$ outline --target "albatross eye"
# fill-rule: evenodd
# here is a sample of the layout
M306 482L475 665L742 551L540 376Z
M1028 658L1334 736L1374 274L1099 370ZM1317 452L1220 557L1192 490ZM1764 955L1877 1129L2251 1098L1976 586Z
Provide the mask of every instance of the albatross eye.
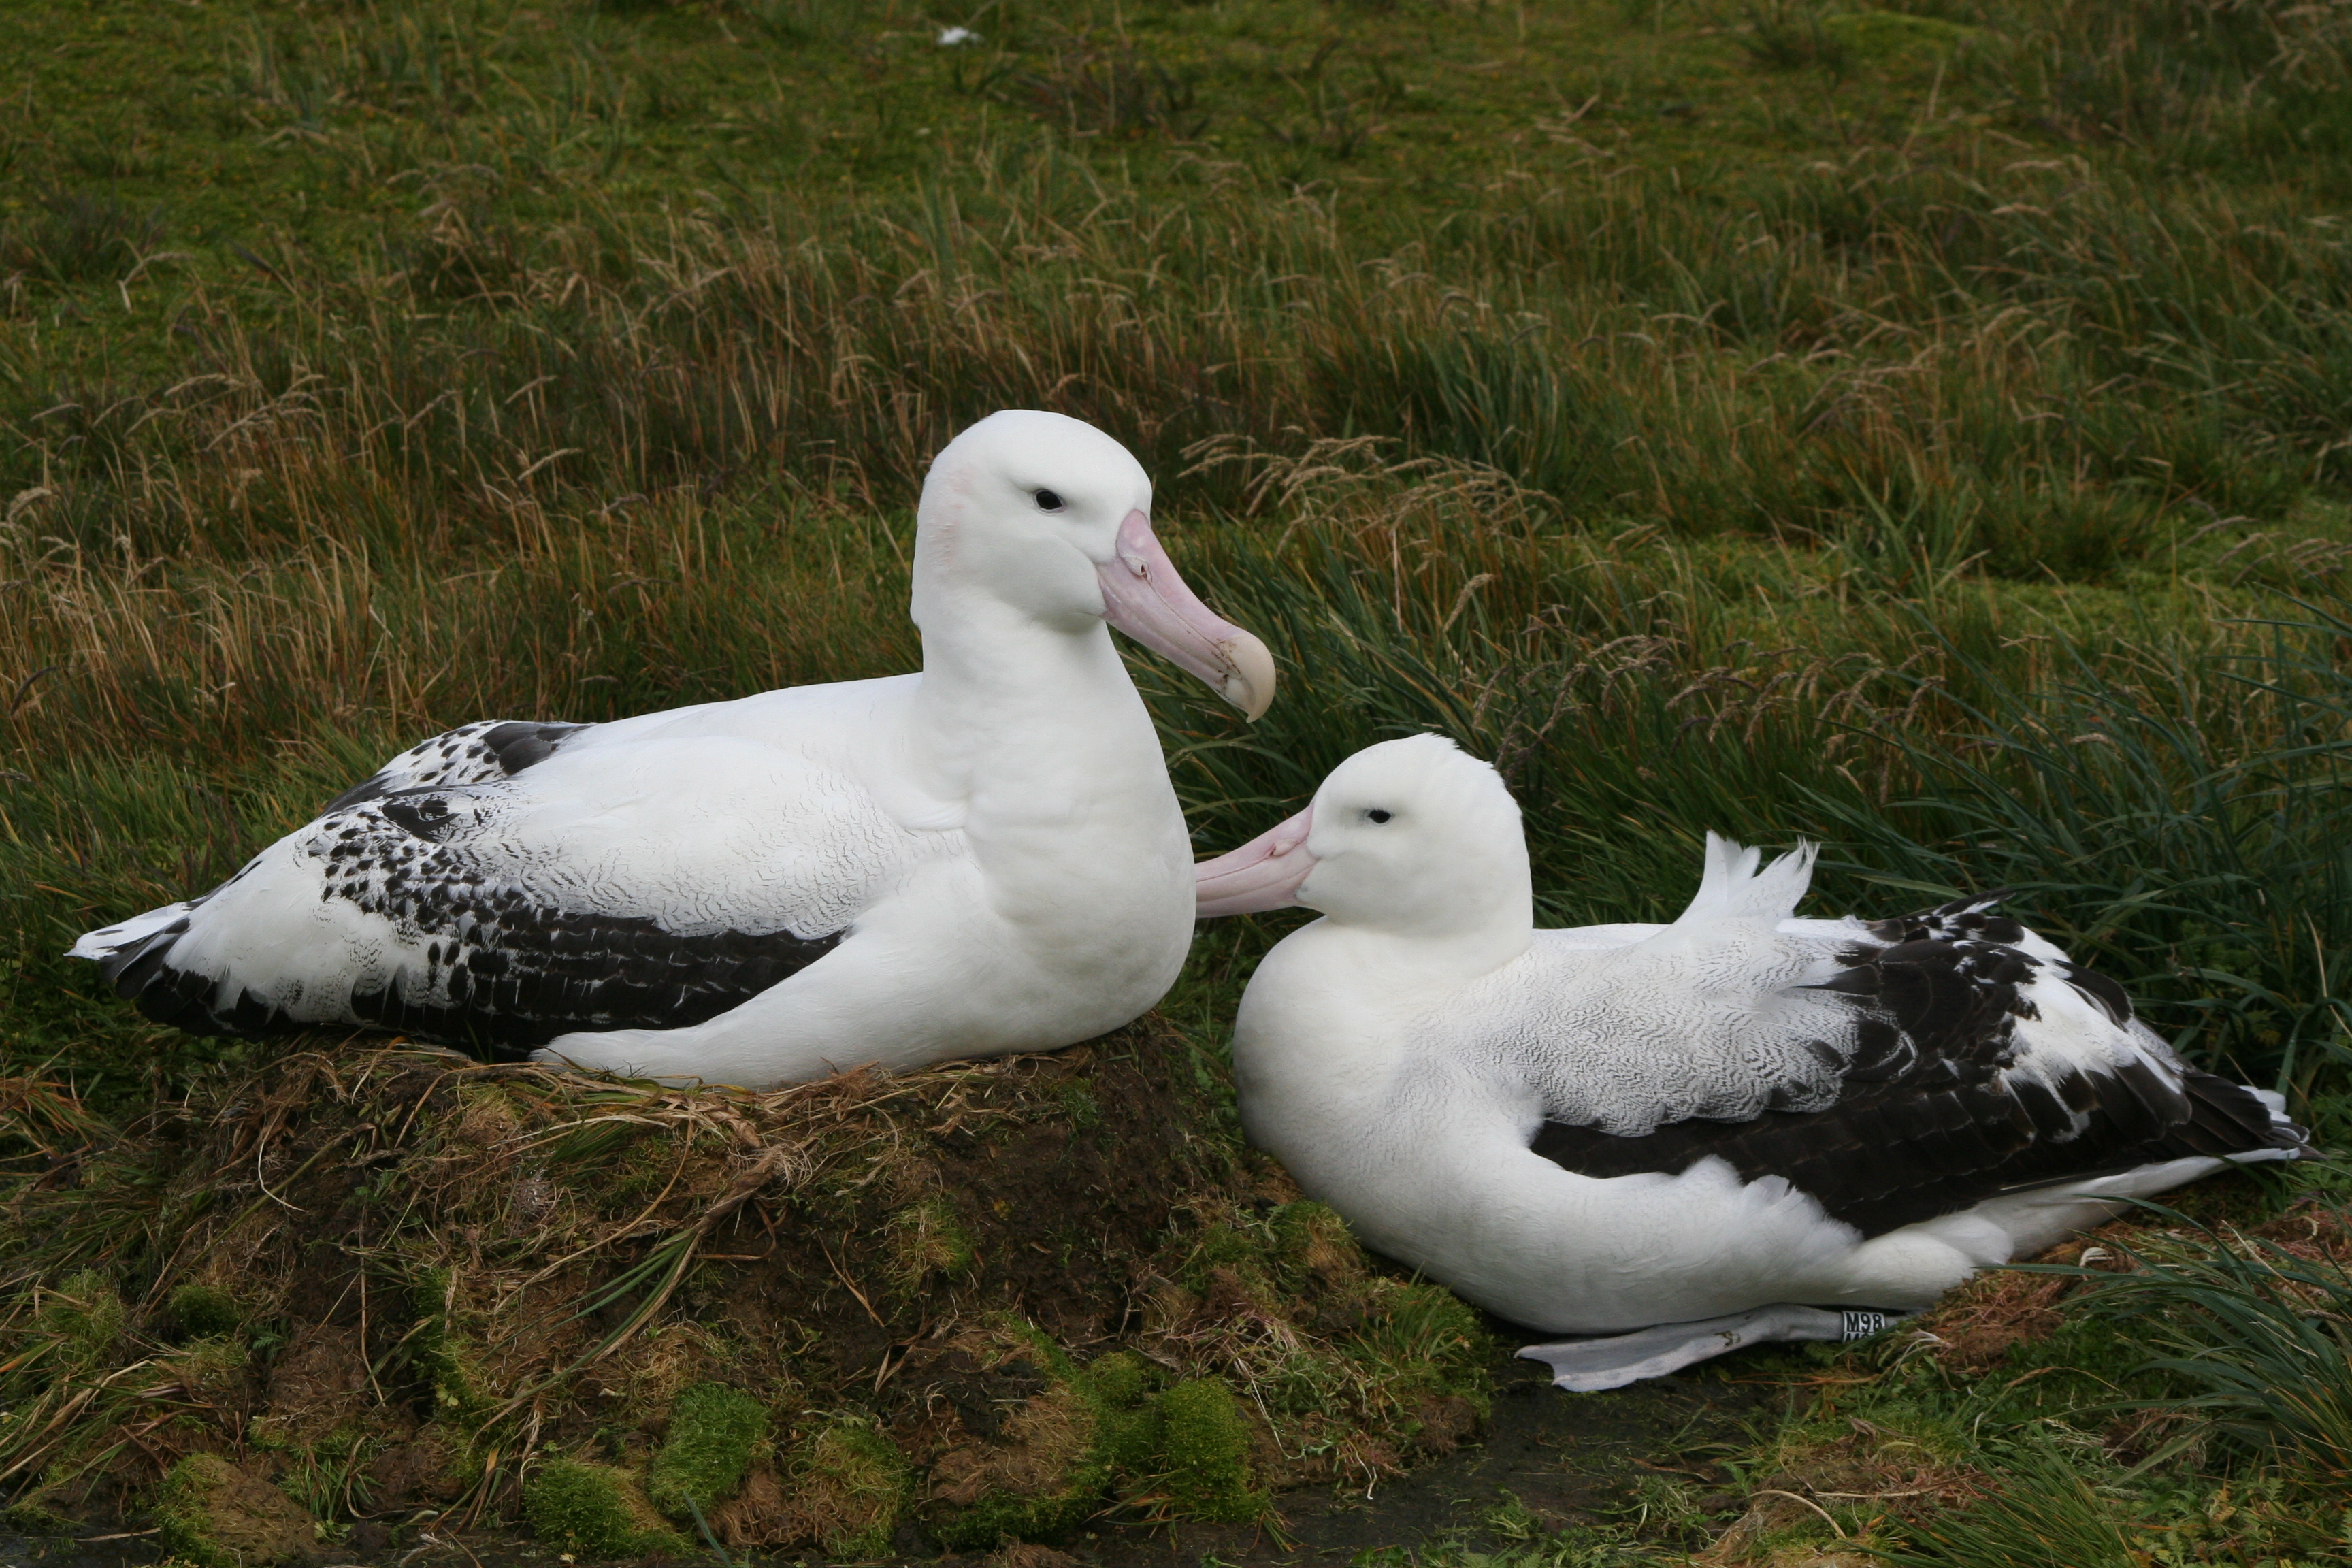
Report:
M1384 824L1390 821L1392 814L1385 809L1374 808L1366 812L1367 819L1375 824Z
M1040 489L1034 492L1035 502L1042 510L1052 512L1063 510L1065 503L1056 492L1049 489Z

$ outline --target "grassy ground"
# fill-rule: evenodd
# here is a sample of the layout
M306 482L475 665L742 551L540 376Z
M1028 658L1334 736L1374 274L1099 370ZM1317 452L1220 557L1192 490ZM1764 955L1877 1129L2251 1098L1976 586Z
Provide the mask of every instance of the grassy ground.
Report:
M10 1072L68 1082L105 1117L278 1049L192 1043L145 1026L57 954L78 931L205 886L404 742L478 716L596 718L782 684L905 668L904 548L921 467L959 423L1007 404L1063 408L1118 433L1160 477L1161 530L1205 598L1269 637L1288 684L1255 730L1163 668L1138 662L1204 850L1254 835L1361 743L1431 725L1502 760L1528 808L1549 915L1562 921L1654 916L1683 895L1703 831L1825 841L1824 907L1906 908L1960 887L2017 886L2021 912L2123 978L2200 1058L2281 1086L2340 1137L2352 942L2352 7L2240 0L1922 0L1888 11L1797 0L908 5L831 0L205 5L43 1L0 14L0 1037ZM1759 1522L1709 1534L1698 1493L1641 1501L1636 1549L1762 1563L1861 1539L1959 1564L2057 1561L2021 1531L2080 1527L2066 1562L2337 1560L2352 1381L2335 1320L2232 1322L2242 1300L2346 1300L2332 1243L2299 1242L2325 1279L2284 1285L2198 1231L2148 1243L2174 1264L2069 1294L2060 1357L1998 1378L1939 1354L1849 1359L1817 1372L1824 1400L1721 1474ZM1271 923L1211 929L1171 1011L1209 1051ZM1820 1467L1895 1464L1907 1443L1951 1473L1948 1530ZM2160 1398L2184 1440L2137 1447L2091 1405ZM2305 1194L2246 1189L2230 1218L2258 1228ZM1602 1562L1617 1544L1543 1537L1525 1551ZM2147 1337L2179 1340L2176 1369L2133 1374ZM2313 1405L2255 1410L2260 1391L2307 1383Z

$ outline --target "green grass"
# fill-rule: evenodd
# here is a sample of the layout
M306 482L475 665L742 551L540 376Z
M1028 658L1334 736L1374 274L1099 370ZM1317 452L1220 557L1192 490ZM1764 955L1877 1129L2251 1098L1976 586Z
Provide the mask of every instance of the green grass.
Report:
M1526 805L1548 919L1654 919L1685 896L1703 832L1824 842L1821 906L1885 911L1986 885L2133 989L2200 1058L2280 1086L2340 1138L2352 994L2352 12L2256 0L1903 0L1886 10L1810 0L1165 0L918 8L903 0L179 5L35 0L0 21L0 1046L23 1147L52 1152L200 1076L279 1048L190 1041L144 1025L58 953L79 931L205 887L411 739L479 716L587 719L910 665L904 563L915 484L950 431L998 405L1047 405L1101 422L1152 468L1171 552L1210 601L1269 638L1286 686L1255 729L1148 658L1136 660L1203 850L1253 837L1369 741L1432 726L1500 761ZM2326 1542L2230 1534L2211 1509L2286 1518L2341 1479L2307 1445L2215 1438L2139 1470L2002 1405L1950 1461L1999 1484L1903 1549L1951 1563L2027 1561L2035 1520L2330 1560ZM2301 1330L2198 1291L2266 1289L2209 1259L2153 1306L2152 1344L2203 1334L2236 1367ZM1209 928L1170 1007L1213 1058L1270 920ZM1919 1359L1843 1363L1870 1392L1822 1394L1934 1425L1991 1408ZM2263 1413L2228 1379L2158 1389L2231 1432L2341 1415ZM1639 1535L1524 1548L1564 1564L1667 1548Z

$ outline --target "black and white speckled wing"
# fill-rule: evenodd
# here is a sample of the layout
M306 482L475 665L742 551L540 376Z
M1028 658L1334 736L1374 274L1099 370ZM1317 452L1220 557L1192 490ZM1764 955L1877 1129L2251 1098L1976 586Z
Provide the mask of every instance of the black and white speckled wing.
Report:
M763 733L759 700L680 712L663 726L489 723L466 726L407 752L206 895L86 936L77 948L151 1016L196 1033L252 1035L333 1024L370 1025L500 1054L524 1051L567 1033L697 1026L739 1005L821 959L851 931L858 914L929 860L962 853L961 832L910 830L886 810L828 738L870 710L872 696L840 687L777 694L789 721ZM849 692L835 701L866 706L837 716L824 706L828 692Z
M596 727L588 725L508 721L486 721L464 725L422 742L389 761L377 773L334 798L323 810L328 816L389 795L434 787L488 784L514 776L552 754L560 746Z
M1554 1107L1533 1133L1532 1149L1570 1170L1596 1177L1683 1170L1709 1156L1725 1160L1747 1180L1779 1175L1868 1237L1959 1211L2000 1194L2194 1156L2272 1156L2303 1148L2303 1135L2250 1090L2186 1065L2134 1015L2127 994L2111 980L2071 963L2063 953L1980 899L1958 900L1904 919L1801 938L1831 949L1832 971L1764 1000L1767 1016L1784 1000L1803 1002L1807 1024L1794 1042L1820 1064L1793 1095L1775 1082L1768 1102L1728 1115L1713 1107L1629 1132Z

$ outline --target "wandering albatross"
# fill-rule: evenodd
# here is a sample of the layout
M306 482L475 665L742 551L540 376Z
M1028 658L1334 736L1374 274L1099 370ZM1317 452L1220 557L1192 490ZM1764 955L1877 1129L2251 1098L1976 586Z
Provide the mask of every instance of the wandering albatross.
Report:
M1536 930L1520 812L1496 770L1433 735L1373 745L1339 764L1301 815L1197 870L1204 917L1304 904L1325 917L1288 935L1258 965L1238 1010L1234 1061L1244 1130L1376 1249L1421 1268L1505 1318L1548 1331L1604 1337L1527 1349L1570 1389L1611 1388L1759 1340L1856 1338L1989 1266L2037 1252L2123 1207L2237 1162L2294 1159L2311 1152L2277 1098L2189 1066L2134 1013L2125 992L1979 898L1888 921L1793 918L1812 873L1810 847L1772 861L1710 835L1698 894L1675 922Z
M792 689L595 724L478 721L407 750L208 893L87 934L73 947L150 1016L195 1033L258 1035L320 1026L371 1026L488 1051L633 1075L768 1087L874 1062L898 1071L949 1058L1055 1048L1117 1028L1154 1005L1181 969L1193 924L1192 851L1155 731L1105 623L1168 657L1255 719L1271 700L1276 671L1260 641L1213 615L1188 591L1150 530L1151 482L1126 448L1084 422L1047 413L1007 410L965 429L933 461L918 508L911 605L924 650L920 674Z

